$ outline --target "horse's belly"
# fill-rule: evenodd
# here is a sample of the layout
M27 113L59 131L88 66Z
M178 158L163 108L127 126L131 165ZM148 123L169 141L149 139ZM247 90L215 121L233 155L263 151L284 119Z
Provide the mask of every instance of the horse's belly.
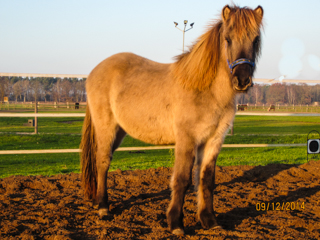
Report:
M168 126L164 126L163 124L159 124L158 119L152 118L148 118L150 119L141 119L141 122L136 119L127 119L124 121L119 121L120 126L132 137L151 144L174 144L174 140L173 131L169 129L171 128Z
M172 118L169 113L166 109L161 108L161 106L150 106L148 107L146 103L143 108L136 105L130 106L129 102L124 108L124 104L122 108L115 111L115 116L120 126L132 137L151 144L174 144L175 141L174 136L172 124Z

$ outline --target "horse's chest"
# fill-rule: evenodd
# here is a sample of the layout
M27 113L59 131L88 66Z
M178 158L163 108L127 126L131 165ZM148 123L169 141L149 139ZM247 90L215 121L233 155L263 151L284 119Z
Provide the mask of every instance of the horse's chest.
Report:
M201 121L198 121L194 126L194 131L193 133L198 142L202 142L214 135L219 134L224 134L229 128L232 124L233 117L226 117L226 115L232 115L232 113L230 112L222 112L217 110L215 111L205 113L200 117Z

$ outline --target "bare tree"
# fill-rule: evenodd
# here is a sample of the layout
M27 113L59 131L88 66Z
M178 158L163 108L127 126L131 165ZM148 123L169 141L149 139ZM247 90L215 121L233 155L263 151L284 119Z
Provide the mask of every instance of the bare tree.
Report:
M255 84L251 90L253 97L254 103L257 104L260 102L261 102L261 90L260 85L256 84Z
M53 97L55 102L60 102L61 98L61 81L62 81L60 78L56 80L58 81L53 85L53 89L52 91Z
M288 103L291 104L296 104L296 98L297 96L295 86L297 85L289 84L291 85L287 85L287 89Z
M275 83L270 86L267 92L267 102L268 104L285 103L287 102L286 89L286 85L284 84L279 83Z
M85 83L86 81L82 79L77 82L76 83L76 88L75 101L78 102L80 101L81 102L85 101Z
M311 104L312 100L311 93L311 89L309 85L308 87L308 85L304 83L305 84L299 84L300 86L301 91L302 89L300 97L301 104L309 104L307 105Z
M18 101L18 97L20 97L20 102L22 97L23 91L23 81L21 80L17 82L13 85L13 93L15 97L15 101L17 102Z
M4 101L4 97L6 97L10 98L10 97L12 94L12 84L10 83L10 79L7 77L1 77L0 80L0 101Z
M72 96L71 98L70 94L72 90L72 85L68 79L64 79L61 84L62 93L62 97L64 100L64 101L68 102L72 101Z
M34 101L38 101L41 96L43 91L43 87L40 81L36 79L32 79L34 80L31 80L31 84L30 85L32 92L34 100Z
M30 92L30 81L27 77L24 81L23 79L22 88L22 92L24 96L24 102L28 101L28 99L29 101L28 96Z

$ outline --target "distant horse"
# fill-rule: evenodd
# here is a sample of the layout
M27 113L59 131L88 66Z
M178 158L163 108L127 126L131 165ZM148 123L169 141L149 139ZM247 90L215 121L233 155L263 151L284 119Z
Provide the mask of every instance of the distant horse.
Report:
M179 235L184 234L183 221L183 208L185 192L191 183L191 173L195 161L197 168L196 179L198 183L198 216L203 228L220 228L217 222L213 206L213 194L215 179L215 164L226 134L233 122L236 110L235 97L236 93L245 93L252 85L252 78L255 68L255 63L260 52L260 30L262 26L263 10L259 5L255 10L226 5L223 9L221 19L215 22L195 43L188 52L176 57L176 61L171 64L161 64L130 53L119 53L104 60L91 72L88 78L86 87L88 100L81 145L82 153L81 159L82 177L85 195L99 205L99 214L101 218L108 213L107 175L113 153L121 143L127 133L135 138L151 144L175 144L175 161L171 183L172 194L170 204L167 211L167 219L169 228L172 233Z
M248 109L248 105L246 104L238 104L237 107L238 112L239 111L243 111Z
M275 111L275 105L270 105L270 108L269 106L268 111L272 111L271 110Z

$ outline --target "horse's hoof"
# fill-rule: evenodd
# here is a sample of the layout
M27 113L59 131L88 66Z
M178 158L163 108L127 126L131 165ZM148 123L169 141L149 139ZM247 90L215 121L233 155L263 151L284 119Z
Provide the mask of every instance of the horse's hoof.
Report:
M108 209L99 209L99 213L98 211L100 219L103 219L108 216Z
M172 232L172 234L182 236L180 235L184 235L184 230L183 230L179 228L178 229L174 229Z
M211 228L213 229L223 229L222 226L218 225L217 225L213 227Z

